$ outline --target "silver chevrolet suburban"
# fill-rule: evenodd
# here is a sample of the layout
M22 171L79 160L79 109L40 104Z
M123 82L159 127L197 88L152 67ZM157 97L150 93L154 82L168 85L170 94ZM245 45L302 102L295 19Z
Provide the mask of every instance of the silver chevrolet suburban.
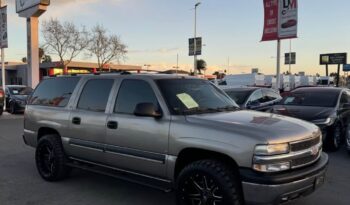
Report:
M38 171L43 179L49 181L57 181L66 178L72 168L79 168L116 177L167 191L175 190L177 203L182 205L193 204L222 204L226 205L251 204L279 204L310 194L323 184L329 156L322 152L321 132L317 126L300 120L267 113L240 110L234 101L223 92L208 81L191 77L163 75L100 74L102 75L66 76L49 78L40 83L30 98L25 112L24 131L24 142L28 145L36 148L35 160Z

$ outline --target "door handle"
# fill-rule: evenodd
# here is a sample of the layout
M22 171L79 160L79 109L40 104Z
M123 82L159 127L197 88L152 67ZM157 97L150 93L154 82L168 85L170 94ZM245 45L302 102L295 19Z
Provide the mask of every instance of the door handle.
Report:
M81 118L77 117L75 117L72 119L72 123L76 125L80 125L81 123Z
M118 127L118 122L114 121L110 121L107 123L107 127L110 129L117 129Z

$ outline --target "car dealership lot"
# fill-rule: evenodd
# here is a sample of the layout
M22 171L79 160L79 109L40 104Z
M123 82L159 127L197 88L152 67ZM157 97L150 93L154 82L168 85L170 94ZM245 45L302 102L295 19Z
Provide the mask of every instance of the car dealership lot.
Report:
M104 176L77 170L75 170L70 178L62 182L56 183L49 183L42 180L38 174L35 166L34 157L34 150L24 145L21 137L23 130L23 117L20 115L10 115L6 114L0 117L0 197L1 205L14 205L75 204L82 204L86 205L91 204L147 204L151 205L156 204L172 204L174 200L173 195L164 193L156 190ZM348 192L350 189L350 155L349 157L343 148L340 152L330 154L330 164L326 183L322 188L312 195L292 203L293 205L320 204L331 204L344 205L349 203L350 199Z

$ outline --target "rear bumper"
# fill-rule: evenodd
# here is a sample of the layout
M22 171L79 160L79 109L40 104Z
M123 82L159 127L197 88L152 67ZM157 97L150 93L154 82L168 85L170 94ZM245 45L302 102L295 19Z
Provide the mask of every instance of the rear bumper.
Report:
M278 204L290 201L310 194L323 185L328 163L328 154L323 153L319 161L311 166L290 172L272 175L265 175L246 169L241 169L240 172L242 179L242 186L245 200L247 204Z

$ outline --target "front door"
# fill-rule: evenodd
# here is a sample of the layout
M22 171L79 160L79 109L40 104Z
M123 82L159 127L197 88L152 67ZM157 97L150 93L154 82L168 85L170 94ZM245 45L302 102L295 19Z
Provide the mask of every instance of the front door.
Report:
M121 83L116 100L113 112L109 117L107 121L108 125L106 143L107 141L106 154L108 163L112 166L127 170L162 178L166 176L166 155L168 151L168 140L169 126L170 120L168 115L158 119L151 117L140 117L134 115L134 111L137 104L142 103L153 103L161 111L161 107L159 104L155 93L151 83L143 80L129 79L125 79Z

